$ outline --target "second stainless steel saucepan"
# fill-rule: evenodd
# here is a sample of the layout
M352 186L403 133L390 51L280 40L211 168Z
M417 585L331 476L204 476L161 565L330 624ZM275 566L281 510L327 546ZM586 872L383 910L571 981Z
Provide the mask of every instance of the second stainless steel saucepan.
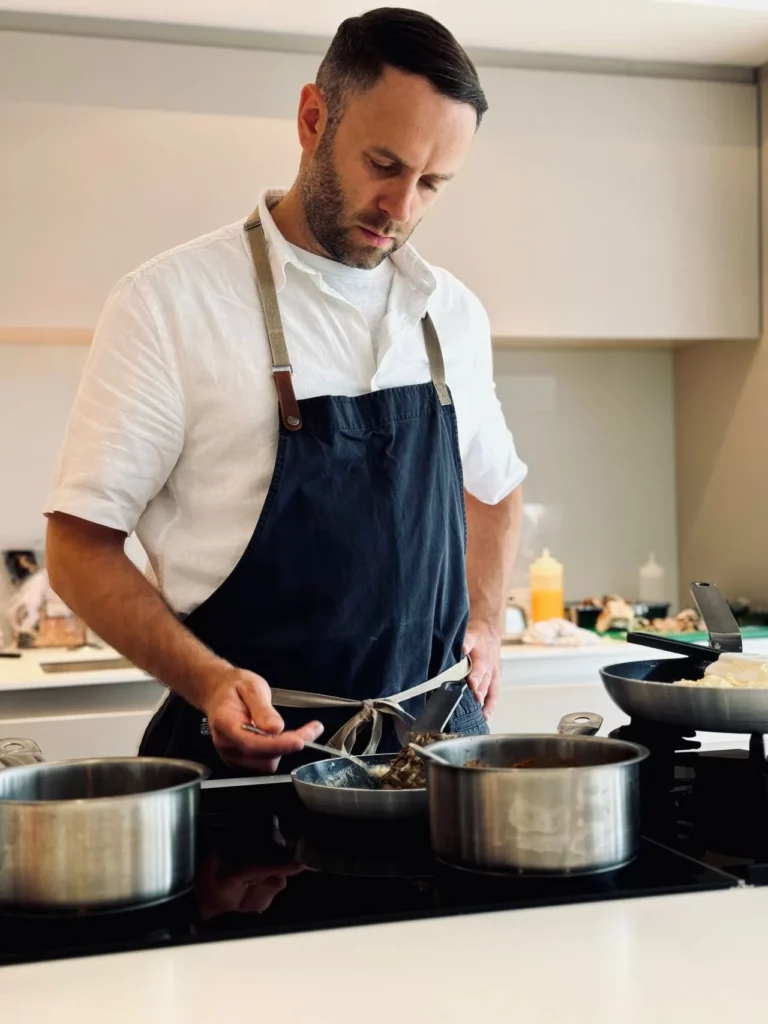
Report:
M431 745L428 749L450 763L443 765L428 759L428 792L431 842L438 857L460 866L488 871L540 874L586 874L617 868L634 858L639 844L639 768L649 751L634 743L576 734L581 731L594 732L594 724L581 725L579 719L592 720L600 716L570 715L561 724L561 735L496 735L451 739Z
M741 652L741 635L737 624L724 598L714 585L693 583L692 592L710 634L710 647L705 647L643 634L629 634L628 641L685 654L683 658L629 662L601 668L601 677L606 690L616 705L633 719L676 727L682 730L745 733L768 733L768 689L693 687L675 684L680 680L697 680L703 677L705 669L724 652Z
M0 740L0 906L36 911L104 910L145 905L166 900L191 887L196 867L196 825L201 781L209 772L197 763L171 759L122 757L43 763L39 748L29 740Z

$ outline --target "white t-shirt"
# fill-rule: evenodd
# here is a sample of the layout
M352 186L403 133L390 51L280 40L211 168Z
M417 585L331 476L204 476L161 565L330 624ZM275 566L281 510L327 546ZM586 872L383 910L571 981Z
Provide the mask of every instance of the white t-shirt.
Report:
M326 284L350 303L363 317L367 324L374 353L377 357L380 330L387 310L394 277L396 272L393 262L387 258L377 268L365 269L351 267L291 245L293 251L301 261L320 272Z
M54 487L45 511L57 510L139 536L167 602L179 613L189 613L220 585L238 562L257 523L273 472L278 434L277 404L265 327L246 235L239 222L152 259L118 282L101 315L71 417ZM381 389L426 382L430 377L420 318L428 308L439 334L456 411L465 486L478 499L494 505L523 481L527 469L518 457L494 389L489 321L478 299L448 272L428 266L407 244L390 258L394 268L388 307L380 326L378 352L374 354L367 322L278 232L266 203L282 193L265 193L258 200L299 400L320 395L356 396Z

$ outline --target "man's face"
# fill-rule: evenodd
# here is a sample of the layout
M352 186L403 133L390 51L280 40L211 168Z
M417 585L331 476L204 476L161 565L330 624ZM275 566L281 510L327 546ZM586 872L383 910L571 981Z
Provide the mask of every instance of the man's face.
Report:
M426 79L387 68L377 83L365 93L349 95L336 131L326 129L313 147L305 145L305 162L300 179L300 195L305 217L316 240L332 258L350 266L371 269L379 264L405 242L462 162L476 132L476 114L474 108L439 94Z

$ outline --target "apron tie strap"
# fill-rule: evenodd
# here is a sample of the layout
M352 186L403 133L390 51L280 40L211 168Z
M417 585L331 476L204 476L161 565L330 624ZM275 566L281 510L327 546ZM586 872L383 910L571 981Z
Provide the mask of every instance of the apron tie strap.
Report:
M408 729L415 719L399 706L402 702L435 690L445 682L464 680L469 673L472 664L466 656L454 666L433 678L399 693L387 697L358 700L330 695L282 689L272 689L272 704L277 707L306 708L337 708L344 707L357 710L332 737L327 745L346 752L352 752L360 730L370 723L371 733L363 754L375 754L381 739L385 714L391 716Z

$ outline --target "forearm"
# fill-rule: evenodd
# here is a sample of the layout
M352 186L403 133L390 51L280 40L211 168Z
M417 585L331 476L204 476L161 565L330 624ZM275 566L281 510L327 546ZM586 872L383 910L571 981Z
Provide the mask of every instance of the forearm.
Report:
M49 518L47 541L47 566L52 587L65 603L103 639L139 667L180 694L197 707L202 708L219 676L229 669L229 665L210 651L179 621L160 595L123 552L124 534L57 512Z
M518 487L506 498L496 505L486 505L465 492L468 534L467 543L466 568L470 607L470 622L475 625L482 623L500 635L503 631L503 624L514 564L517 552L522 514L522 487Z

